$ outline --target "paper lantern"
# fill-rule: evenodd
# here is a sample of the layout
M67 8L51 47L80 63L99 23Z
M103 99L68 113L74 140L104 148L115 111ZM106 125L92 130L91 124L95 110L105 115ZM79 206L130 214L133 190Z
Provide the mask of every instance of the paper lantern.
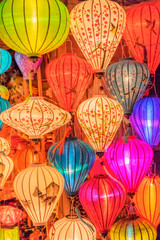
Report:
M0 239L3 240L20 240L19 230L18 227L16 227L12 229L6 228L1 228L0 231Z
M158 2L145 2L147 3L142 3L130 8L127 12L126 28L124 34L125 41L126 41L129 48L133 55L137 62L138 61L147 64L149 69L151 73L154 73L158 66L160 61L160 39L159 35L160 35L159 29L160 21L160 9L158 5Z
M106 69L115 52L118 45L120 41L125 28L126 22L126 15L124 10L121 6L116 3L112 1L104 0L99 1L97 0L89 0L76 5L72 10L70 14L71 22L71 31L82 52L89 63L92 65L93 69L98 71Z
M7 156L3 153L0 153L0 190L2 190L5 183L13 169L13 162L11 158Z
M119 183L104 175L100 175L93 178L92 178L83 183L79 191L79 198L82 205L87 214L95 226L98 232L104 237L105 237L110 229L111 226L120 212L124 204L126 195L123 187Z
M135 136L128 136L127 141L126 143L123 139L122 139L111 145L110 145L106 151L106 159L109 166L118 179L118 180L122 182L125 188L128 193L134 193L137 189L140 183L145 176L149 168L153 158L153 151L151 147L145 142L138 139L137 140Z
M1 74L8 70L11 64L12 60L11 56L9 52L5 50L0 48L0 74Z
M94 226L87 220L82 218L83 222L78 218L75 216L67 216L55 222L54 226L52 227L51 228L49 232L49 239L52 240L57 240L61 239L66 240L89 240L96 240L96 231Z
M35 0L31 0L19 2L19 0L9 0L7 1L2 1L0 8L0 16L1 14L0 23L0 27L1 31L0 33L0 37L5 44L15 51L25 54L29 57L38 57L59 47L64 42L67 37L69 30L69 14L67 9L64 4L60 1L42 0L37 1Z
M46 76L49 84L51 88L57 99L63 108L68 111L75 111L81 99L92 80L92 66L83 59L76 56L78 55L71 53L65 53L67 54L63 54L60 58L56 59L55 59L47 65L46 70Z
M81 185L84 181L93 165L95 158L95 154L93 148L88 144L80 140L75 137L67 137L69 138L65 138L64 146L64 150L61 154L60 151L60 147L61 149L63 143L56 149L57 144L56 144L52 146L51 147L48 152L48 158L50 162L52 162L59 172L63 175L65 182L65 189L68 195L76 195ZM54 155L54 157L52 152L55 150Z
M2 85L0 85L0 97L7 100L9 99L9 90L7 89L8 88Z
M5 138L0 137L0 152L2 152L7 155L10 153L10 146L8 142Z
M136 101L140 99L143 95L146 89L148 81L149 81L149 71L147 67L145 65L135 61L133 58L123 58L125 59L121 59L117 62L109 66L106 71L106 81L105 81L109 91L113 96L122 106L124 110L124 114L131 114L133 107Z
M108 147L111 143L119 127L123 117L124 113L123 114L123 109L120 104L116 101L104 95L104 96L99 95L92 98L90 98L80 104L77 110L77 115L78 121L94 150L98 152L104 152L105 147Z
M62 176L56 169L51 167L44 164L33 164L31 167L27 168L19 173L16 177L14 181L14 189L19 200L29 216L33 222L33 226L39 226L46 225L48 220L56 205L63 191L64 181Z
M41 97L31 97L29 100L15 105L0 115L0 119L5 123L14 128L26 134L32 139L38 138L42 138L43 135L56 129L62 126L67 123L71 119L71 115L69 113L62 109L46 101Z
M16 224L21 220L23 219L24 215L24 214L20 209L5 205L6 206L0 206L0 223L3 225L7 226L11 226Z
M0 113L1 113L11 107L9 101L5 100L7 99L0 98ZM4 124L0 119L0 130L1 130Z
M153 147L157 146L160 140L160 133L159 135L160 129L160 98L156 97L147 97L137 101L133 109L133 112L130 118L131 123L139 137L146 142L152 147L155 148Z

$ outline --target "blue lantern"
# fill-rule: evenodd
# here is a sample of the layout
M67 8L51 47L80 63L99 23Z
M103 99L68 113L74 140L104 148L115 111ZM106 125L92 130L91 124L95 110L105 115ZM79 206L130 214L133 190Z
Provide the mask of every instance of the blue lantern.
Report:
M52 162L59 172L63 175L65 182L65 189L68 195L72 196L76 195L81 185L84 181L93 165L93 164L95 160L95 153L92 147L88 144L80 140L79 140L75 137L69 137L65 139L64 145L64 149L63 153L59 153L60 147L62 146L60 146L55 150L54 155L54 157L52 152L53 152L56 145L51 146L48 152L48 158L50 162Z
M134 107L133 110L133 112L130 118L131 123L139 137L146 142L152 147L155 148L153 147L157 146L160 141L160 98L156 97L145 97L137 102Z
M0 74L1 74L8 70L11 64L12 60L11 56L9 52L3 49L0 49Z
M125 59L121 59L117 62L109 66L106 71L106 87L107 85L109 91L113 96L122 106L124 110L124 114L129 116L132 112L133 107L136 101L140 99L144 93L146 89L148 81L149 81L149 71L146 65L143 64L135 61L133 58L123 58Z
M4 111L11 107L10 102L9 104L9 100L8 102L7 100L0 97L0 114ZM4 124L0 119L0 130L1 130Z

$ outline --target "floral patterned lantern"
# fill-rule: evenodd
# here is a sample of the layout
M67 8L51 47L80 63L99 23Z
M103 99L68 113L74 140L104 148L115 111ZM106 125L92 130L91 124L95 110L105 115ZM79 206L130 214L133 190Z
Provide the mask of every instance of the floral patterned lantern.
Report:
M17 208L15 208L7 205L5 206L0 206L0 223L3 225L8 226L12 226L16 224L22 219L23 219L25 215L24 212Z
M9 104L9 100L8 102L7 100L0 97L0 113L1 113L11 107L10 102ZM1 130L4 124L0 119L0 130Z
M71 31L82 52L87 60L92 66L94 70L100 71L101 70L105 70L114 54L118 45L120 41L125 28L126 22L126 15L124 10L121 6L116 3L112 1L104 0L98 1L100 0L89 0L81 3L75 6L72 10L70 15L71 21Z
M0 85L0 97L7 100L9 99L9 90L7 89L8 88L2 85Z
M9 52L5 50L0 48L0 74L1 74L8 70L11 64L12 60L11 56Z
M11 158L7 156L3 153L0 153L0 190L2 190L5 183L13 169L13 162Z
M20 240L19 230L18 227L16 227L11 229L7 228L1 228L0 231L0 239L3 240Z
M10 146L8 142L5 138L0 137L0 152L2 152L7 155L10 153Z

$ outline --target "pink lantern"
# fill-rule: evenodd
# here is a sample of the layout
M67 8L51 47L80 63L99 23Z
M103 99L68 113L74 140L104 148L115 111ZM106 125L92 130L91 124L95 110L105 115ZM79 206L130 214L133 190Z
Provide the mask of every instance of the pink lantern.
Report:
M17 224L19 221L25 217L26 217L26 213L25 215L24 212L17 208L12 207L7 205L8 206L0 206L0 223L6 226L8 225L9 226Z

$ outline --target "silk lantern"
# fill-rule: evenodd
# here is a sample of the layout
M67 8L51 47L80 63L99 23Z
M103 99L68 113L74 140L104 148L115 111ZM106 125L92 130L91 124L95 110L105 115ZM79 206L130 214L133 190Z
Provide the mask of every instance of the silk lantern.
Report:
M14 128L28 135L31 139L42 138L43 135L56 129L62 126L67 123L68 123L71 118L70 114L64 110L46 101L41 97L31 97L29 100L15 105L6 111L5 111L0 115L0 119L5 123Z
M56 144L52 146L51 147L48 152L48 158L50 162L52 162L59 172L63 175L65 182L65 189L68 195L76 195L81 185L84 181L93 165L95 158L95 154L93 148L88 144L80 140L75 137L67 137L69 138L65 138L64 146L64 150L61 154L60 151L60 147L61 149L63 143L57 148L56 149L57 144ZM54 151L54 156L53 154Z
M67 37L69 30L69 23L70 23L68 10L65 6L61 1L41 0L38 1L34 0L29 0L25 2L19 2L19 0L10 0L6 1L2 1L0 8L0 16L1 14L0 23L0 37L5 44L15 51L25 54L29 57L38 57L59 47L64 42Z
M71 53L65 53L67 54L63 54L60 58L56 59L55 59L47 65L46 70L46 74L47 80L52 90L61 106L66 110L70 112L71 111L75 111L81 99L92 80L92 66L83 59L76 56L78 55Z
M0 153L0 190L2 190L5 183L13 169L13 162L11 158L7 156L3 153Z
M0 85L0 97L7 100L9 99L9 90L7 89L8 88L2 85Z
M130 115L133 109L133 107L136 101L140 99L143 95L146 89L148 81L149 81L149 71L147 67L145 65L135 61L133 58L123 58L125 59L120 59L119 62L112 64L107 68L106 73L106 87L107 85L109 91L113 96L116 100L117 99L122 106L124 110L124 114Z
M1 228L0 231L0 239L3 240L20 240L19 230L18 227L16 227L11 229L7 228Z
M118 183L117 181L113 181L112 179L107 176L103 175L99 175L92 178L83 183L79 191L79 198L82 205L87 214L95 226L98 232L104 237L105 237L110 229L111 226L120 212L125 202L125 199L126 195L123 186Z
M9 52L5 50L0 48L0 74L1 74L7 71L9 68L11 64L12 60L11 56Z
M13 226L19 222L19 221L23 219L25 215L24 214L20 209L16 208L6 205L4 206L0 206L0 223L3 225L8 226L10 226L8 227Z
M159 135L160 129L160 98L156 97L147 97L140 100L134 105L133 112L130 118L131 123L139 137L146 142L153 148L157 146L160 140L160 133Z
M7 155L10 153L10 146L8 142L5 138L0 137L0 152L2 152Z
M9 104L9 100L8 102L7 100L0 97L0 113L1 113L11 107L10 102ZM0 130L1 130L4 124L0 119Z
M96 152L104 152L105 147L107 148L111 143L119 127L123 117L124 116L123 109L119 103L117 101L107 97L107 96L100 95L92 98L90 98L80 104L77 110L77 115L78 121L93 148Z
M71 22L71 31L82 52L87 60L92 66L95 71L100 71L105 70L113 56L120 41L125 28L126 22L126 15L124 9L118 4L112 1L104 0L99 1L97 0L89 0L76 5L72 10L70 14Z

